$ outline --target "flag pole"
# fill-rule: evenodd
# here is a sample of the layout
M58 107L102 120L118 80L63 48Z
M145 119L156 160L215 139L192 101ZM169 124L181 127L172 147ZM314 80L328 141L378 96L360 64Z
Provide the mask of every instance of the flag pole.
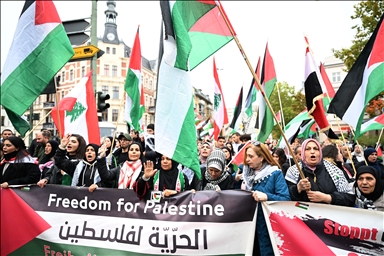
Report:
M376 144L377 144L376 149L377 150L379 146L380 140L382 136L384 128L384 126L381 130L378 140Z
M277 89L279 102L281 114L281 118L283 126L284 132L285 130L285 124L283 111L281 99L280 95L280 91L279 87L280 89L279 83L275 84L277 85Z
M247 58L246 54L232 28L232 27L227 19L226 15L222 9L220 2L219 4L218 2L217 6L225 22L235 41L249 69L252 74L258 88L265 100L267 105L271 112L277 124L282 135L289 150L291 155L293 156L294 154L291 148L282 128L280 124L277 119L275 112L274 112L266 94L264 90L260 84L260 82L255 73L248 58ZM302 179L306 178L305 177L303 172L300 167L296 158L294 157L293 159Z
M36 126L39 126L50 113L51 115L52 109L36 124L31 130L30 130L26 133L23 139L24 140L38 127Z
M55 77L54 81L56 94L55 92L56 103L56 107L55 105L57 114L58 126L59 126L58 129L59 133L58 131L60 142L62 138L62 136L61 132L64 132L62 131L61 130L61 126L60 113L58 105L59 105L58 93L57 89L58 87L57 83L58 83L57 79Z

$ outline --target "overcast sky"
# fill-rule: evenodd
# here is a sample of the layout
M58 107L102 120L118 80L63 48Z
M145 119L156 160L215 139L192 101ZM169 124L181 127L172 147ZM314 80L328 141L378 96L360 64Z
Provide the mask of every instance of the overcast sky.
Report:
M274 61L278 81L287 83L300 88L303 80L305 47L304 35L307 35L312 48L318 61L324 61L325 57L332 55L332 48L339 49L343 47L349 48L355 32L351 27L357 22L349 17L354 14L353 5L359 3L355 1L253 1L222 1L223 6L238 36L240 42L254 70L259 57L263 57L265 46L268 40L270 52ZM142 55L150 60L158 58L158 52L161 18L161 13L158 1L116 1L117 21L117 27L119 36L128 46L132 47L137 27L140 23L140 35ZM215 54L217 67L220 69L219 76L227 108L234 108L241 86L244 85L244 95L248 91L252 77L248 67L242 57L235 42L232 41ZM1 71L12 41L18 19L25 1L1 1ZM54 1L61 19L67 20L91 17L91 1ZM213 92L212 58L209 58L192 72L194 86L201 89L212 98ZM104 31L105 16L104 12L107 8L106 1L98 1L98 25L97 32L98 36L102 36Z

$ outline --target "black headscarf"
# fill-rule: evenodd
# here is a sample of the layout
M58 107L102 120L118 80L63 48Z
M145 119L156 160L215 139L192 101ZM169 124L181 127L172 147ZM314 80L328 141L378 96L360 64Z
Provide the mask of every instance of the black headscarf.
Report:
M55 154L59 145L59 143L55 140L50 140L46 143L49 143L51 145L52 149L50 153L49 154L45 154L45 152L42 160L41 160L40 164L42 164L46 163L52 159L52 156L53 158Z
M132 161L129 157L129 152L130 148L134 145L138 145L140 150L140 154L141 153L139 158L143 164L144 162L143 149L141 145L141 143L135 142L135 141L131 143L128 147L127 155L127 159L128 161Z
M28 151L27 153L26 148L24 141L19 137L15 136L10 136L4 140L4 143L7 139L17 150L16 151L6 154L4 154L4 159L8 161L12 158L16 157L16 162L25 156L28 155Z
M377 200L383 193L384 187L379 174L377 170L374 168L370 166L362 166L358 168L356 176L356 181L354 185L355 188L358 189L357 183L360 176L365 173L369 173L373 175L375 177L376 181L375 188L373 192L369 194L365 194L363 193L359 190L361 194L362 195L366 198L373 201L373 202Z
M160 166L159 175L159 190L167 189L174 190L176 189L176 182L178 177L179 171L177 167L178 167L179 163L173 160L171 160L172 162L172 166L170 170L163 170Z
M96 156L94 160L90 162L88 162L86 158L85 153L84 154L84 161L90 164L93 164L97 159L97 158L99 147L98 145L90 143L91 144L86 145L85 149L87 149L90 145L93 148L96 154Z

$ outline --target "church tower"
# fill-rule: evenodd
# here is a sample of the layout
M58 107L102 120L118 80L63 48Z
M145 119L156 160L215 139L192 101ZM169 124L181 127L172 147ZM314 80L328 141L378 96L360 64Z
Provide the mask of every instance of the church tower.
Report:
M115 1L107 1L107 4L108 8L105 12L106 18L105 29L103 38L103 42L113 44L118 44L120 43L117 32L117 27L116 20L117 12L115 11L116 3Z

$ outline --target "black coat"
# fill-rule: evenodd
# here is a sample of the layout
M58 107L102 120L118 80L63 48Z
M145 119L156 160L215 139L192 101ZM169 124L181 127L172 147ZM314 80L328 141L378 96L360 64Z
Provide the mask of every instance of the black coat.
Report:
M40 179L40 170L37 164L31 163L9 163L9 164L4 173L3 172L4 168L8 165L5 163L0 166L0 171L2 174L0 179L0 183L2 183L6 182L10 185L15 185L30 184L37 183Z
M217 185L219 186L221 190L227 190L232 189L234 188L234 184L232 175L228 175L228 177L220 183ZM204 190L205 187L208 182L205 178L206 166L204 166L202 167L201 168L202 179L201 184L201 190Z

